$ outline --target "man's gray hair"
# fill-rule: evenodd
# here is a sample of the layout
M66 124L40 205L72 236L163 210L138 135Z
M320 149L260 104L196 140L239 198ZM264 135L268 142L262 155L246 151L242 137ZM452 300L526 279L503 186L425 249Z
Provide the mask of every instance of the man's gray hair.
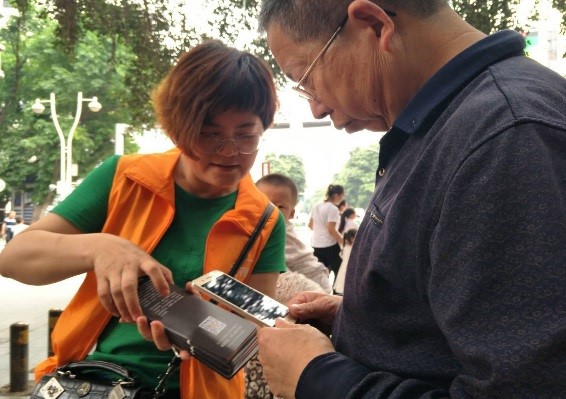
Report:
M262 0L261 8L259 16L259 30L264 33L272 24L277 24L294 40L298 43L320 40L324 41L328 39L344 19L348 7L352 0ZM371 0L376 4L385 9L396 12L401 10L410 14L424 18L433 14L449 4L447 0Z

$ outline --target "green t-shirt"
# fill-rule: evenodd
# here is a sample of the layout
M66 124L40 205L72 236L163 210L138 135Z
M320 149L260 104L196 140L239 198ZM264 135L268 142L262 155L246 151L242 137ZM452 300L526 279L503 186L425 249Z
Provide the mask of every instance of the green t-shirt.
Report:
M196 197L175 184L175 215L171 225L151 255L158 261L169 268L173 273L175 284L184 288L186 282L202 275L206 239L212 226L226 211L234 208L237 192L219 198L207 199ZM103 360L121 364L133 372L142 383L155 386L157 377L163 373L173 353L157 350L154 344L143 339L134 324L118 323L117 318L112 318L100 337L95 351L87 358L93 360ZM108 199L119 156L113 156L94 169L74 191L51 211L61 216L86 233L100 232L104 224L107 212ZM285 271L285 222L281 213L279 219L252 273L281 272ZM169 384L172 389L178 387L178 378L171 378ZM158 213L152 217L161 217Z

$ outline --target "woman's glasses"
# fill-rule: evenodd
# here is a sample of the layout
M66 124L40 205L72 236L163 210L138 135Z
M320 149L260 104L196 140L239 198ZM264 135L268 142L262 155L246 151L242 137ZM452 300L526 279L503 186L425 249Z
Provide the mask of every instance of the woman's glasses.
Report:
M242 135L231 139L222 139L219 135L215 134L201 133L197 139L195 149L196 151L206 155L211 155L218 154L225 146L227 142L231 142L236 152L247 155L254 153L258 150L261 142L261 134Z

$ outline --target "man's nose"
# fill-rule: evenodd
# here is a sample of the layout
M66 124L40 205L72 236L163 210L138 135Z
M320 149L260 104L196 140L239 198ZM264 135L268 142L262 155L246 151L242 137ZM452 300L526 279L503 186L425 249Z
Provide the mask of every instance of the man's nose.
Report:
M322 119L331 114L332 110L332 109L320 102L315 100L309 100L309 105L311 109L311 111L315 119Z

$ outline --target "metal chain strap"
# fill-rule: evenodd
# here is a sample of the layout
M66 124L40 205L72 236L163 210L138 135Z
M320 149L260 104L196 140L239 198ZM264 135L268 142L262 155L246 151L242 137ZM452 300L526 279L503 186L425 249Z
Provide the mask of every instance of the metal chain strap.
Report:
M173 352L174 352L174 356L168 364L167 368L164 374L159 376L157 385L154 390L153 399L157 399L162 397L165 393L167 389L167 382L169 378L179 367L181 363L181 359L178 352L175 348L172 348Z

